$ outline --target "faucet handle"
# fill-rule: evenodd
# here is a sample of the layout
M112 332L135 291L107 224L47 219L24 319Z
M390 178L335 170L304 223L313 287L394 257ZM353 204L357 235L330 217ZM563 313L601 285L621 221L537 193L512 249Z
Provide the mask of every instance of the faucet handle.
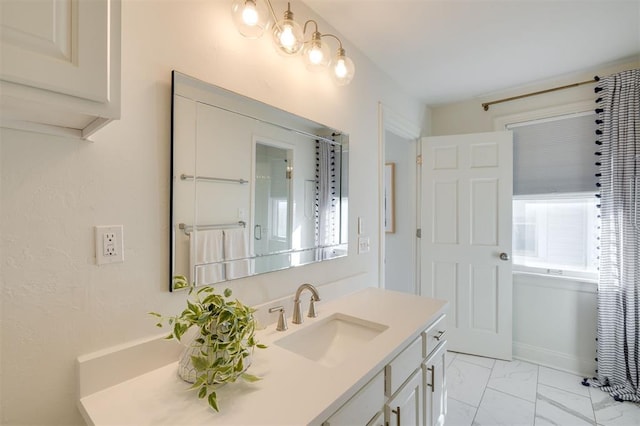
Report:
M283 306L278 306L276 307L270 308L268 312L271 313L278 312L280 313L276 329L278 331L284 331L288 328L286 320L285 311Z
M310 318L314 318L317 317L317 314L315 310L315 302L320 300L312 296L310 299L309 309L308 311L308 315L306 315Z
M299 299L295 300L294 301L294 309L292 317L292 323L297 324L302 324L303 320L301 312L301 302Z

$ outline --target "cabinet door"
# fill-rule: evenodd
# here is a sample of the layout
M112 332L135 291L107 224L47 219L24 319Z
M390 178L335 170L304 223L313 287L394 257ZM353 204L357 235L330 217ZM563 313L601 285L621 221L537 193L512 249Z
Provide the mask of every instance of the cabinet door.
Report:
M445 340L423 364L424 396L424 426L440 426L444 425L447 411L446 370L446 351L447 343Z
M121 0L0 0L0 126L5 127L73 137L87 138L94 132L112 120L120 117L121 29Z
M1 6L2 50L2 59L1 76L2 80L82 98L97 102L107 102L109 98L109 0L78 1L68 0L35 0L33 1L3 1Z
M365 425L368 426L385 426L384 421L384 415L382 411L380 411Z
M390 426L422 426L423 422L423 375L421 370L417 370L400 389L397 393L385 406L385 410L386 424Z
M322 424L323 426L362 425L367 424L377 418L378 413L383 405L384 397L384 374L381 372L360 390L346 403L328 419Z
M419 368L423 360L422 351L422 337L416 339L389 363L385 368L385 395L389 397L393 396L400 387L415 370Z

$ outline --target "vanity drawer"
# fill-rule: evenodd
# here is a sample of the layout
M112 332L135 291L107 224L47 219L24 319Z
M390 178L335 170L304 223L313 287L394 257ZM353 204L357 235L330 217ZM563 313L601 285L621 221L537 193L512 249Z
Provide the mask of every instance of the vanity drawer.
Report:
M384 404L383 386L384 388L384 376L382 371L360 390L328 419L321 426L358 425L363 425L375 419Z
M446 339L446 334L447 326L446 315L443 315L431 325L422 333L423 339L423 349L422 354L423 358L428 357L436 348L440 343Z
M418 337L405 349L385 367L385 395L390 398L420 365L423 359L422 352L422 338Z

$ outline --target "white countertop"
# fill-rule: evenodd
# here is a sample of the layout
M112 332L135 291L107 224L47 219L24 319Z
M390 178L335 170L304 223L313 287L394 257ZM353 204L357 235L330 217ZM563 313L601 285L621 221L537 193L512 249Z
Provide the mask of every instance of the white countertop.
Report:
M255 383L237 382L223 386L217 391L220 413L213 411L204 400L198 399L196 392L186 390L191 386L177 376L177 361L170 364L80 399L80 407L85 417L95 425L203 425L207 424L230 425L319 425L349 399L352 395L372 378L409 343L445 311L448 302L373 288L369 288L330 302L316 304L317 318L306 318L302 325L290 324L286 332L277 332L274 325L255 333L259 342L268 345L267 349L254 351L253 362L248 372L263 378ZM329 368L280 347L273 342L321 320L335 312L339 312L389 326L386 330L365 344L362 349L335 367Z

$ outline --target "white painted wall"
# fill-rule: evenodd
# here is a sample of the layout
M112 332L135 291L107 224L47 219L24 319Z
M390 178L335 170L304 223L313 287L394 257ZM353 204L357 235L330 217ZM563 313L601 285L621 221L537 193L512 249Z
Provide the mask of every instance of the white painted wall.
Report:
M415 199L416 183L416 142L405 139L391 132L386 131L385 136L385 163L395 163L395 233L385 233L385 288L413 294L416 292L415 279L416 267L415 263L416 231L416 203Z
M595 370L596 302L595 284L563 280L558 278L515 274L513 292L514 356L526 360L588 376L593 375ZM506 92L453 104L431 107L431 127L433 135L462 134L497 130L494 123L501 121L501 117L584 102L594 102L597 97L593 92L594 85L587 85L491 106L485 113L480 103L591 79L595 75L603 76L623 70L640 67L640 59L606 66L533 84Z
M185 294L169 294L169 236L170 78L174 69L350 133L349 240L355 241L356 217L361 216L372 225L379 222L377 197L371 187L378 170L377 111L379 101L415 123L421 123L425 107L399 90L380 70L346 42L345 47L357 66L355 79L349 87L335 87L328 76L309 73L301 62L276 55L268 39L244 40L237 34L229 16L230 1L144 1L124 0L122 7L122 119L105 127L89 142L4 129L0 131L1 208L0 212L2 295L1 423L6 424L82 424L81 418L75 406L77 387L75 360L79 355L159 333L147 312L152 310L172 314L183 308ZM358 256L352 242L347 258L235 281L230 286L245 303L256 304L290 294L300 283L310 280L319 285L358 275L346 281L349 288L378 285L378 237L371 232L371 252ZM93 225L124 224L125 263L97 267L95 263ZM298 19L315 18L303 4L292 3ZM334 31L319 19L322 31ZM277 10L284 10L284 2L276 2Z
M597 307L596 293L597 283L582 282L555 277L542 278L532 275L515 273L513 281L513 326L514 344L513 349L514 357L590 377L595 374L596 341L595 343Z

